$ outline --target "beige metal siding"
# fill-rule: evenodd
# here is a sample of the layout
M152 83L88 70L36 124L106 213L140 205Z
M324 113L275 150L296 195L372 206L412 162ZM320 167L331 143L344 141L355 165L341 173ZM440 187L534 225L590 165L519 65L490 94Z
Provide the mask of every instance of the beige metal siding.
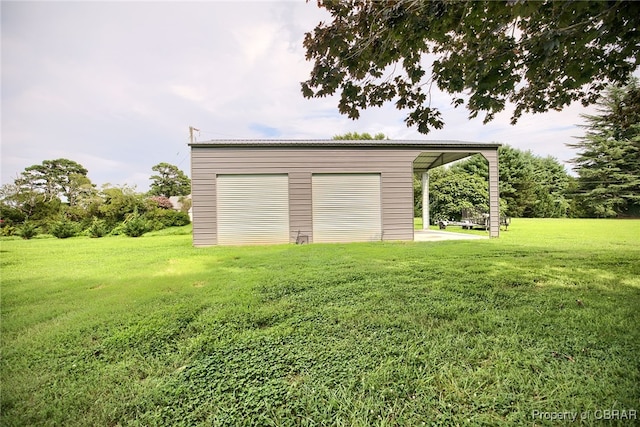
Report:
M396 172L386 172L382 174L383 240L413 240L413 177L412 170L405 170Z
M206 158L201 158L202 149L192 148L191 177L192 188L193 242L194 246L209 246L217 244L216 203L216 188L215 184L216 176L215 172L207 168L207 163Z
M289 204L290 241L295 243L299 236L311 243L312 239L312 212L311 189L311 173L306 172L289 173L289 193L290 197Z
M289 202L288 179L287 175L252 175L217 175L217 213L218 243L222 245L289 243Z
M382 236L381 209L381 181L380 174L313 174L312 179L313 235L313 242L339 242L380 241Z

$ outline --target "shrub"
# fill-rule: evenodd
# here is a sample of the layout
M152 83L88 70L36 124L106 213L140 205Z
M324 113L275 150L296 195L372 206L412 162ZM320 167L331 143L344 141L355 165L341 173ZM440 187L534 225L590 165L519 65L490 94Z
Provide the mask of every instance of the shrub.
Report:
M134 213L129 215L125 221L122 226L122 230L127 236L132 237L137 237L142 236L145 232L149 231L149 225L146 219L142 216L136 211Z
M149 231L157 231L166 228L165 224L161 221L157 219L148 219L147 222L147 227Z
M191 221L187 212L179 211L172 211L173 213L173 220L171 225L169 226L182 226L190 224Z
M122 223L117 223L119 224L114 224L116 225L112 227L110 232L109 233L110 236L118 236L124 234L124 224Z
M188 214L184 212L172 210L170 211L165 211L160 219L164 223L166 227L179 226L183 226L189 224L190 220Z
M18 229L18 233L17 234L24 239L30 239L34 237L38 234L38 231L36 227L32 223L25 221L22 226Z
M105 221L97 218L94 218L91 224L87 230L89 236L93 238L99 238L104 236L108 233L108 229Z
M49 232L54 236L61 239L67 238L75 236L79 233L79 226L77 223L73 222L66 218L63 218L51 224L49 228Z
M163 223L163 227L157 228L153 229L160 229L166 227L181 226L188 225L190 221L188 214L184 212L172 210L160 209L155 209L144 214L150 221Z
M17 231L16 227L5 222L3 222L1 227L0 228L0 236L11 236L15 235Z

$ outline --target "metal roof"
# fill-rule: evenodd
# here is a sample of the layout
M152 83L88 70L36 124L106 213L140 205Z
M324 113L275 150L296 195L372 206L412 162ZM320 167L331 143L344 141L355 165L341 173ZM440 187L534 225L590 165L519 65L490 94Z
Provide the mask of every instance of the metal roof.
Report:
M283 147L316 148L326 147L339 148L399 148L423 150L413 161L414 172L421 172L468 157L482 150L493 149L497 150L502 144L496 143L486 143L450 140L261 140L219 139L221 140L199 141L190 143L190 147L208 147L213 148L236 147Z
M193 147L215 147L238 146L267 147L285 146L290 147L298 146L301 147L351 147L355 146L360 147L405 147L433 149L465 149L469 148L477 150L484 149L498 148L501 144L450 140L334 140L330 139L324 140L279 140L257 139L217 139L206 141L196 141L188 144Z

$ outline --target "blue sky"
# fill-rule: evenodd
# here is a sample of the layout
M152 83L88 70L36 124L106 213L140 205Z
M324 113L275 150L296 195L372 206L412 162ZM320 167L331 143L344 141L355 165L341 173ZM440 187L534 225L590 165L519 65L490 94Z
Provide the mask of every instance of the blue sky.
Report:
M568 162L576 153L564 145L583 133L576 125L583 122L579 115L590 112L577 103L560 112L524 116L516 126L509 125L510 110L500 114L489 125L482 125L482 117L469 121L465 110L450 107L450 96L434 91L431 104L441 108L446 126L425 136L404 125L404 113L389 105L364 111L357 122L338 114L336 98L307 100L301 96L300 82L307 79L311 68L302 45L304 34L329 17L314 2L297 1L268 2L216 1L192 2L1 2L2 60L2 120L1 183L10 182L26 167L46 159L68 158L85 165L94 184L129 184L144 192L148 188L152 165L168 161L189 173L189 125L198 128L196 139L247 138L321 139L348 132L384 133L392 139L446 139L503 143Z

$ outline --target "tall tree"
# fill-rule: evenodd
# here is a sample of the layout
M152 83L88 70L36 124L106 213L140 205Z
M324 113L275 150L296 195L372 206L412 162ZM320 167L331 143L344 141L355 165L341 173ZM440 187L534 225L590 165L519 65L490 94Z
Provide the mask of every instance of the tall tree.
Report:
M634 216L640 216L640 85L638 79L632 79L627 85L609 87L598 104L597 114L581 116L586 120L587 124L583 126L586 130L585 136L581 137L578 143L568 145L578 150L578 157L573 160L578 177L578 191L577 198L588 215L597 217Z
M68 180L66 183L65 192L67 200L70 206L77 206L80 202L90 198L96 193L95 186L87 176L76 173L69 175Z
M506 145L499 148L499 186L500 197L506 204L506 210L504 214L515 217L524 217L527 209L534 201L534 180L533 178L534 170L529 157L522 151ZM455 170L463 170L470 174L481 176L484 180L488 180L488 165L486 159L479 154L452 166Z
M40 164L27 167L21 174L15 182L25 190L40 192L44 195L45 201L55 199L53 198L64 199L72 206L77 202L81 194L91 191L95 187L87 176L88 171L80 164L72 160L62 158L53 160L45 160Z
M487 213L489 208L488 181L479 175L466 173L462 170L453 168L440 167L434 169L430 172L429 187L430 216L434 223L440 220L461 220L462 209L471 209Z
M47 198L44 192L22 184L18 179L12 184L6 184L0 187L0 216L5 220L8 216L15 224L26 220L44 220L57 215L61 212L62 206L59 197Z
M525 153L529 158L533 168L534 196L533 204L528 207L525 211L525 216L531 217L542 218L555 217L555 218L567 216L570 203L567 193L570 183L571 178L563 166L554 158L550 156L544 157L535 156L530 152Z
M163 162L152 167L153 172L154 171L158 173L151 176L152 184L148 195L165 196L163 197L182 196L190 194L191 188L191 183L189 178L177 166Z
M532 1L509 0L493 1L436 0L432 1L318 0L318 5L328 10L334 20L329 23L320 22L305 38L306 58L315 62L309 79L302 83L302 94L308 98L339 94L338 110L352 119L358 118L361 110L393 101L398 109L408 111L405 121L408 126L417 125L418 131L425 134L444 125L439 108L431 105L430 91L433 84L451 95L454 106L465 105L471 118L485 111L485 124L509 102L515 105L511 120L514 124L523 113L562 109L573 101L581 101L584 105L593 104L608 82L624 83L640 63L640 1L602 1L580 2L560 0Z
M29 194L30 198L25 197L25 194L20 191L20 187L14 183L8 183L0 186L0 217L4 222L9 221L12 223L19 223L25 220L32 213L37 197L37 193Z

